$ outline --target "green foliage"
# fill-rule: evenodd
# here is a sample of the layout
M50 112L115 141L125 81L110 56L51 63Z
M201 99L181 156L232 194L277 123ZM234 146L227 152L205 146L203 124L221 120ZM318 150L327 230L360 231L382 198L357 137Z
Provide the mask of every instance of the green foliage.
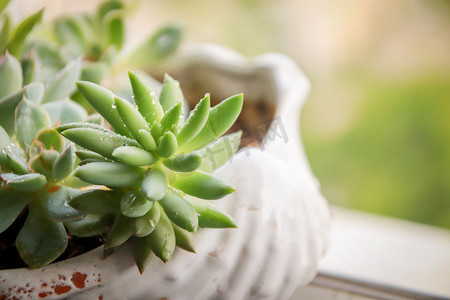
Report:
M97 125L86 123L65 124L56 128L63 136L87 149L78 153L84 163L75 170L75 176L88 183L107 186L108 191L91 191L79 194L69 201L69 205L88 214L97 215L97 219L91 217L92 222L97 223L102 215L114 214L114 221L106 239L105 248L111 248L120 246L131 238L134 248L135 259L141 273L148 261L149 249L164 261L169 260L177 244L188 251L193 251L193 239L188 232L195 232L199 226L217 228L236 227L230 217L200 199L219 199L235 191L227 182L196 169L202 165L202 156L207 152L204 148L196 152L183 152L178 146L178 141L195 149L201 148L218 138L230 128L242 108L242 95L230 97L211 109L208 94L197 105L186 120L182 114L183 95L178 83L167 74L164 81L159 99L142 78L133 72L128 73L137 100L134 105L124 99L118 98L110 91L96 84L78 81L77 85L91 105L116 129L127 135L127 137ZM231 137L227 136L216 141L220 146ZM198 197L187 201L186 194ZM218 163L222 164L227 160L222 157ZM116 200L105 200L108 195ZM76 222L71 227L76 231ZM215 169L209 165L208 171ZM240 133L234 136L240 139ZM81 221L81 229L85 221Z

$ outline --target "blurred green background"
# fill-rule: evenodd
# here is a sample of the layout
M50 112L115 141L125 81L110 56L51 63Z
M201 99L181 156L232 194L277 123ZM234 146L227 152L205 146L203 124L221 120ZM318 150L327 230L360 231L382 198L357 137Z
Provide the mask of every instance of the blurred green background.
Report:
M311 79L312 92L302 114L302 132L306 150L314 172L322 184L323 193L331 203L379 214L450 228L450 1L444 0L421 1L417 0L337 1L325 0L190 0L130 1L134 10L130 15L131 44L143 38L160 25L172 20L181 23L185 29L185 43L214 42L231 47L248 56L253 56L270 51L278 51L290 55ZM100 1L30 0L19 0L14 8L19 15L47 5L45 17L49 19L67 11L92 10Z

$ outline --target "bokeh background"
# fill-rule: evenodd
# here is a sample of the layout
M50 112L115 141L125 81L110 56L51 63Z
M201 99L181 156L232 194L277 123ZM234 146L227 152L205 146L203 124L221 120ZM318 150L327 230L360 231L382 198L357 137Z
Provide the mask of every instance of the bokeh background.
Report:
M271 51L282 52L292 57L311 80L312 92L302 114L301 126L305 145L313 170L321 182L323 192L330 202L337 205L443 227L450 229L450 0L382 0L362 1L350 0L337 2L329 0L193 0L143 0L129 2L129 20L130 46L142 39L161 25L172 22L183 24L185 32L185 44L200 42L213 42L228 46L250 57ZM92 11L100 1L88 0L16 0L10 8L19 17L47 5L45 19L51 19L68 11Z

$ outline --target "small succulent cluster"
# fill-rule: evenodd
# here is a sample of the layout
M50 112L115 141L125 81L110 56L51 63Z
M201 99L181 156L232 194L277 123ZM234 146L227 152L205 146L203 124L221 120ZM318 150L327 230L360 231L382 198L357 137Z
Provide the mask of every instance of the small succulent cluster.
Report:
M209 174L226 162L237 149L240 133L222 136L234 123L242 108L242 95L234 95L211 108L209 95L205 96L189 114L178 82L166 75L158 96L154 89L147 84L148 74L129 72L133 99L125 100L97 83L125 64L136 68L145 68L167 57L177 48L180 40L180 29L172 26L164 27L129 55L121 55L120 51L125 40L123 19L125 8L120 0L111 0L101 4L96 14L64 17L51 24L49 29L44 26L33 29L41 20L42 10L27 18L14 28L3 10L8 1L3 1L0 7L4 20L0 35L0 130L0 234L22 219L15 245L23 261L32 268L42 267L54 261L66 250L71 236L86 237L105 235L105 255L128 241L132 243L137 266L142 273L152 253L164 261L169 260L176 246L194 252L193 233L200 227L219 228L236 227L231 218L202 199L218 199L235 191L229 184ZM204 158L212 152L216 154L213 161Z
M110 123L114 131L92 123L69 123L56 128L62 135L85 149L76 152L81 161L74 174L83 181L91 184L105 186L106 190L88 190L73 197L67 202L70 206L89 215L83 221L66 224L72 233L87 236L104 231L111 218L115 220L106 238L105 249L119 246L132 237L138 268L143 270L152 252L164 261L169 260L176 246L193 252L193 244L190 232L195 232L198 227L235 227L231 218L200 199L219 199L235 191L227 183L202 170L203 148L224 134L236 120L241 110L243 101L242 95L231 96L211 109L209 94L199 101L186 120L183 113L183 95L177 81L166 75L159 97L144 80L134 73L128 72L134 96L134 104L118 97L104 87L88 82L77 82L78 88L91 105ZM226 136L214 142L219 145L231 137ZM228 159L214 161L216 168Z

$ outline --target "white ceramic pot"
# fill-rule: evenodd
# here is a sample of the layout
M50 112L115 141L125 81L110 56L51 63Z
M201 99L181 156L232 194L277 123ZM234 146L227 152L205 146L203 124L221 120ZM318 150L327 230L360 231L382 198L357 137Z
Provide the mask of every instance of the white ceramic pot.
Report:
M179 79L186 94L199 94L197 101L204 91L210 91L212 96L222 99L235 93L243 92L247 101L263 101L252 105L260 111L244 110L244 114L259 122L249 126L247 133L264 137L259 146L241 150L226 164L215 173L229 182L237 192L213 203L234 217L238 229L201 229L196 236L196 254L177 249L169 262L165 264L155 257L142 275L138 272L129 249L125 247L103 260L101 247L71 259L34 270L18 269L0 271L0 299L90 299L167 299L171 300L218 299L242 300L257 299L287 299L297 286L306 284L314 277L319 262L327 247L330 215L327 204L319 191L319 186L310 169L300 141L299 124L300 109L309 90L309 82L291 59L279 54L266 54L253 59L246 59L229 50L214 45L200 45L186 49L166 67L170 74ZM266 134L262 133L271 124Z

